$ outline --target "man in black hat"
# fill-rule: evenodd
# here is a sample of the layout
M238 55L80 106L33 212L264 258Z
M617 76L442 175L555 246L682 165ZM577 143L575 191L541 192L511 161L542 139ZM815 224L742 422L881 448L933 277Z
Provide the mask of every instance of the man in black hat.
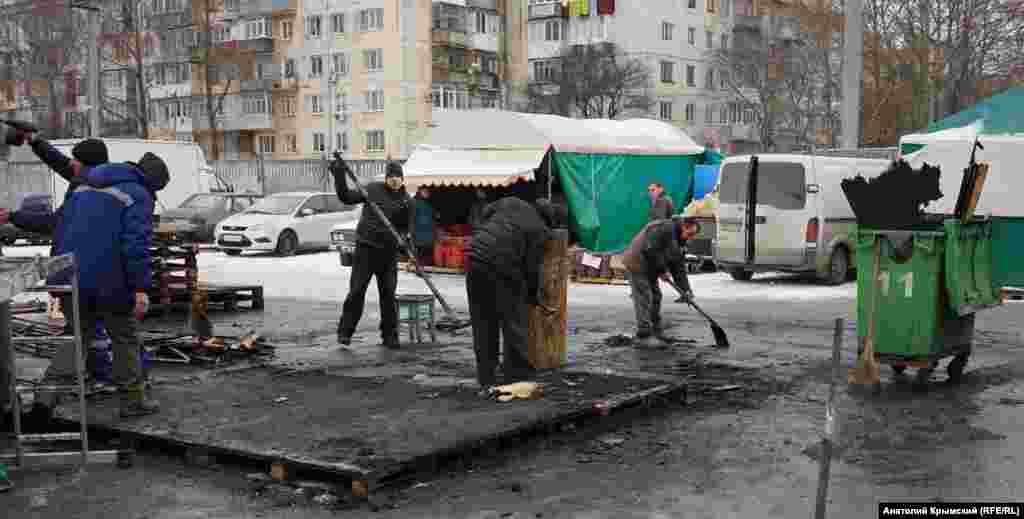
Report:
M345 204L364 204L356 232L356 247L351 273L349 291L344 303L337 330L338 344L346 345L350 344L364 309L366 291L373 276L377 278L381 319L380 328L383 345L389 348L398 348L398 311L396 298L397 278L397 263L402 246L370 205L376 204L396 231L407 240L412 227L413 213L410 209L411 200L404 186L404 175L400 163L388 162L384 182L369 182L365 187L365 197L356 189L349 188L347 176L348 166L339 156L330 165L338 198Z

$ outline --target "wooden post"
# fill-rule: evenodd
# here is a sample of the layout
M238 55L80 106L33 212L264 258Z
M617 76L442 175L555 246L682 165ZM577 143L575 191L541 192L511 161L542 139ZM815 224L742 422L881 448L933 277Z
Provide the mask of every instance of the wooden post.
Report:
M568 276L567 262L568 240L568 229L554 229L552 233L552 238L546 243L542 271L542 279L544 298L543 305L557 311L550 315L541 308L534 306L530 306L528 355L531 366L537 369L549 369L562 367L566 363L567 353L567 298Z
M836 386L840 373L840 353L845 325L843 319L837 318L835 322L831 380L827 404L825 425L819 461L819 476L814 519L822 519L826 518L828 486L830 477L830 466L833 448L833 440L835 425L835 406Z

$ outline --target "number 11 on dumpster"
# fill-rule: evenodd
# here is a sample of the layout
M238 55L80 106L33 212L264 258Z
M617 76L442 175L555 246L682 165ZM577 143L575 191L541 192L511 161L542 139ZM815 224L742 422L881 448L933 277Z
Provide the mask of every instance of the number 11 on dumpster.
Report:
M898 278L904 286L904 298L913 298L913 272L908 272ZM891 277L889 272L880 272L879 275L878 280L881 286L882 295L887 297L889 293L890 283Z

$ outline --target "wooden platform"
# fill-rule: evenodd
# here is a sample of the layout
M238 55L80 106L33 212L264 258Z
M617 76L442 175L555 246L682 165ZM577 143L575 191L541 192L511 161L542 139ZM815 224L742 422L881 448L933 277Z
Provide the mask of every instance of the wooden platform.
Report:
M686 386L682 381L670 382L582 372L552 371L533 379L545 385L542 399L502 403L479 396L474 386L422 386L403 378L360 378L330 375L321 370L302 372L283 372L268 367L227 371L186 383L161 385L154 390L162 408L160 414L134 419L120 419L116 399L98 399L89 403L89 423L96 431L152 443L163 451L183 447L207 453L211 456L239 457L285 473L312 472L321 477L350 481L368 489L398 481L411 472L436 469L441 462L453 457L471 456L483 448L499 448L501 443L528 435L553 431L561 424L596 418L626 407L685 396ZM57 411L61 419L75 421L77 408L66 404Z
M248 310L262 310L264 306L264 300L263 287L259 285L208 285L206 289L208 297L208 305L219 305L224 311L235 311L239 309L239 302L248 302ZM170 304L162 303L159 293L150 294L151 312L161 312L165 314L173 310L187 310L191 308L191 302L192 292L184 285L173 285Z

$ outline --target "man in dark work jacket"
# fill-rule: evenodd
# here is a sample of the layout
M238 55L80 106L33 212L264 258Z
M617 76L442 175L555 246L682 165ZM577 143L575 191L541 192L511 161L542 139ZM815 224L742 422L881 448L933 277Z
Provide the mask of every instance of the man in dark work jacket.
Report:
M541 293L541 270L545 246L554 217L551 207L543 199L535 205L515 197L505 197L487 206L482 211L482 220L474 230L468 253L467 294L469 299L478 382L484 389L495 384L499 347L499 333L504 339L504 353L503 372L507 381L528 377L532 370L528 360L528 305L540 305L543 300Z
M380 300L380 329L384 347L398 348L398 311L396 299L397 275L397 262L402 247L385 223L370 206L370 201L378 206L398 233L407 239L409 232L412 228L412 212L410 208L410 198L404 186L404 177L401 165L391 162L387 164L385 182L371 182L365 186L366 198L356 189L349 188L346 176L347 164L339 158L331 163L330 170L333 176L337 194L342 203L353 204L363 203L362 213L356 231L356 248L351 272L349 292L344 303L337 331L338 342L343 345L349 345L364 309L365 296L371 277L376 277Z

